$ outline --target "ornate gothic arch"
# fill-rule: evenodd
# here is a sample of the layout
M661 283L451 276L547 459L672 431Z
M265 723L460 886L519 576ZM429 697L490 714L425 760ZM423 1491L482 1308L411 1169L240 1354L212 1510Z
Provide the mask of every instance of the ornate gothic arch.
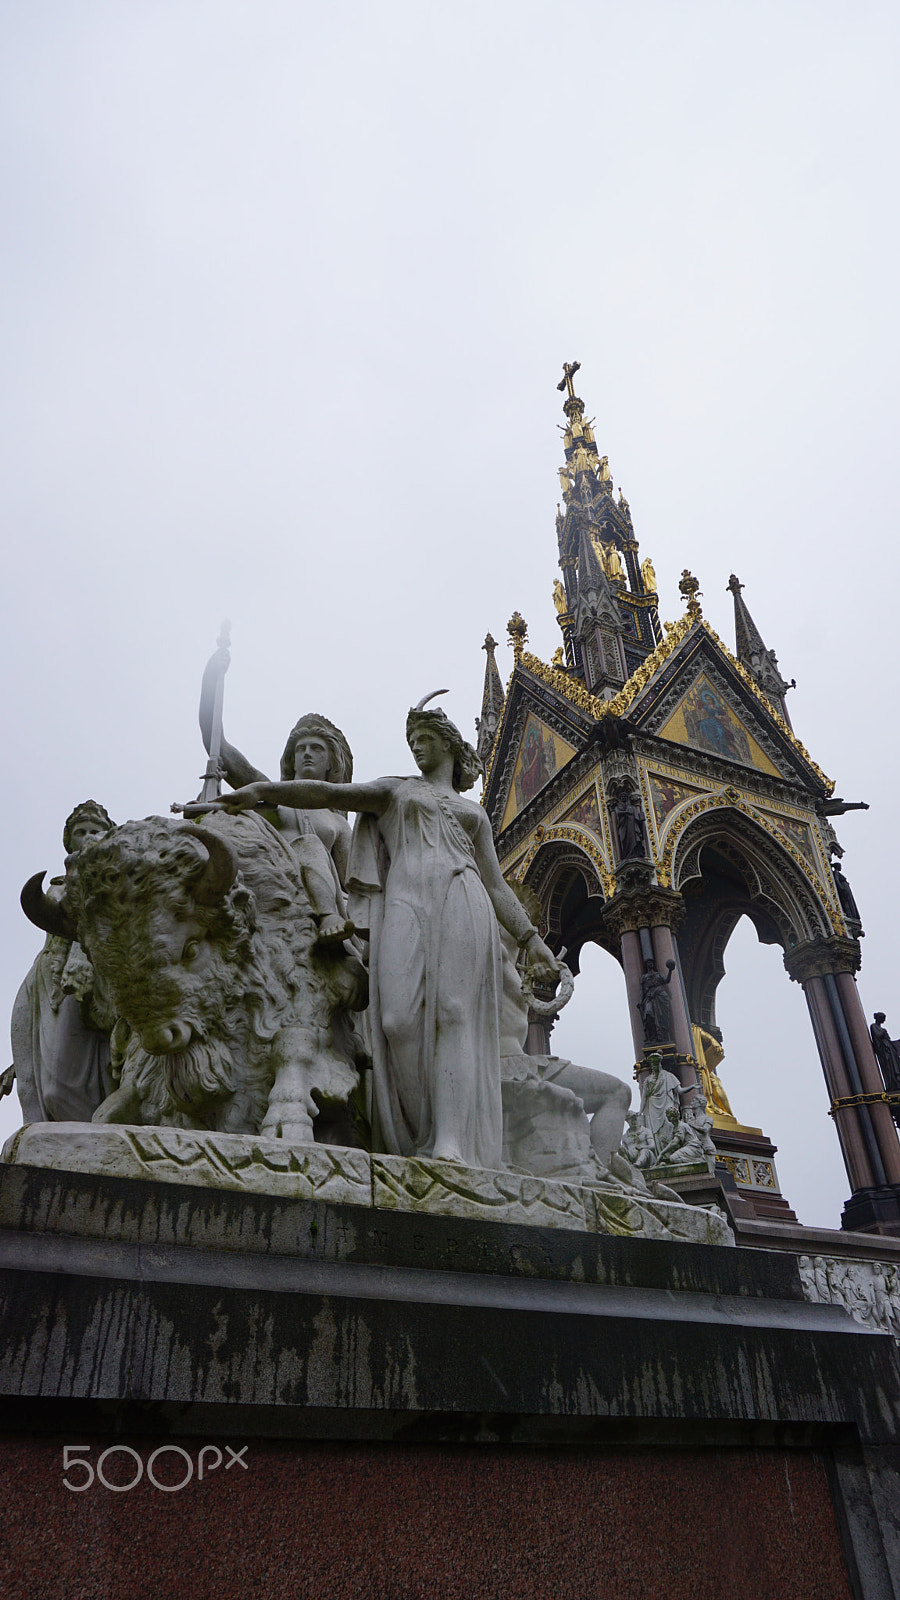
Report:
M704 812L690 821L676 843L672 863L673 884L683 896L687 911L678 936L691 1019L705 1027L715 1026L715 994L724 972L724 950L741 916L749 916L762 943L776 943L786 950L812 939L829 937L833 931L828 908L816 894L810 880L770 833L737 808L719 807Z
M618 955L615 945L610 943L602 924L602 913L605 900L603 887L596 866L584 849L572 839L551 838L541 844L526 869L523 882L538 895L542 909L542 926L551 945L554 949L567 948L566 962L574 974L578 974L580 950L586 941L597 942Z

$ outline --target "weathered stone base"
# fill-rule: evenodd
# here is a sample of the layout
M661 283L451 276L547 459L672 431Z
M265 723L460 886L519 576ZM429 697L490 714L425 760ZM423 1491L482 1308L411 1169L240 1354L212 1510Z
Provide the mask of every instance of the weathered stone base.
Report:
M779 1592L805 1600L897 1600L890 1573L900 1571L896 1494L900 1476L900 1371L894 1339L859 1325L839 1305L808 1302L795 1254L642 1238L414 1209L434 1199L427 1163L414 1175L393 1171L403 1209L254 1193L246 1188L62 1172L18 1163L0 1168L0 1460L7 1462L4 1520L33 1565L8 1590L41 1600L152 1600L231 1593L235 1572L249 1592L384 1600L384 1596L556 1600L565 1595L710 1600L725 1585L754 1600ZM107 1475L80 1494L62 1486L87 1482L85 1469L63 1472L62 1447L76 1445L79 1459ZM224 1466L246 1444L248 1469ZM698 1543L697 1503L708 1522Z
M10 1165L165 1182L306 1200L315 1200L390 1210L638 1237L667 1238L730 1246L734 1237L721 1211L657 1198L649 1192L615 1183L592 1185L500 1171L487 1171L427 1158L407 1159L318 1144L297 1144L250 1135L228 1135L189 1130L108 1125L43 1123L26 1126L7 1143L2 1156Z

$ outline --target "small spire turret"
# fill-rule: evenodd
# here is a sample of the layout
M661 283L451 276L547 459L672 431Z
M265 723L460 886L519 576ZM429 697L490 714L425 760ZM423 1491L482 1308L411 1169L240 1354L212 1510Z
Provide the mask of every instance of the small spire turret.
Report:
M751 675L762 691L772 702L791 726L785 700L788 689L795 686L795 679L788 683L780 672L775 652L767 649L741 595L742 585L735 574L731 574L727 588L733 595L735 616L735 652L739 660Z
M486 763L492 748L502 713L505 699L501 680L494 653L498 644L488 631L482 648L486 651L485 673L481 715L475 722L477 735L476 752L482 763Z

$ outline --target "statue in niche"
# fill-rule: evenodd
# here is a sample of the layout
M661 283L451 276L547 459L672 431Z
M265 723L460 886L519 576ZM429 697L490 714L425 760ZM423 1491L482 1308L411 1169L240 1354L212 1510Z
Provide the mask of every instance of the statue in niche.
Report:
M616 828L620 860L645 859L647 854L647 843L646 826L642 807L638 795L626 782L618 790L613 812Z
M641 573L644 589L647 594L654 595L657 593L657 580L653 563L648 556L641 564Z
M833 861L832 866L832 871L840 905L845 918L849 924L861 929L861 919L858 907L849 882L842 870L839 861Z
M637 1004L643 1027L645 1042L650 1045L670 1042L672 1037L672 1022L671 1001L668 990L675 967L674 959L667 962L667 974L664 979L659 972L653 959L646 958L641 979L640 999Z
M560 580L556 577L553 581L553 601L557 614L565 614L568 610L568 604L564 588Z
M611 541L603 545L603 564L607 575L610 581L625 581L625 573L620 554L615 544Z
M536 980L553 984L561 968L500 873L487 814L460 793L473 785L481 768L475 752L441 710L424 709L429 696L407 715L407 738L420 775L332 785L311 778L279 783L256 781L214 804L216 809L278 805L312 810L335 805L360 813L354 835L349 878L354 917L369 928L375 1141L385 1151L402 1156L424 1155L492 1169L502 1165L499 1010L502 975L498 920L525 949Z
M274 807L269 819L292 848L300 866L302 882L317 922L319 944L340 947L355 931L347 915L344 891L351 833L345 814L333 807L324 807L313 813L282 805ZM352 780L353 757L343 733L326 718L316 713L301 717L289 734L281 760L281 780L306 779L346 784ZM221 675L224 646L211 657L203 676L200 706L200 725L207 753L211 749L215 712L215 686ZM258 781L267 782L268 778L221 735L220 760L225 779L236 788Z
M886 1014L879 1011L874 1014L874 1021L870 1028L870 1035L874 1053L879 1066L886 1090L890 1093L900 1093L900 1040L896 1041L892 1040L885 1026ZM900 1104L895 1104L891 1108L895 1122L900 1128Z
M48 933L46 941L18 993L13 1009L11 1029L15 1080L25 1122L89 1120L113 1086L109 1037L115 1020L105 990L72 928ZM90 799L77 806L64 824L63 841L66 853L66 876L52 879L47 899L56 907L63 905L77 857L85 845L110 833L114 825L104 807Z

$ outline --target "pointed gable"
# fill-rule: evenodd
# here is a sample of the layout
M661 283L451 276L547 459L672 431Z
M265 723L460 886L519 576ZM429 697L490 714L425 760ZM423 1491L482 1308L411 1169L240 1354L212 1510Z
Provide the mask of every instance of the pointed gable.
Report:
M641 731L723 761L794 782L819 795L828 794L832 786L775 707L703 618L683 618L610 706L620 715L626 711L630 722Z
M684 695L674 712L658 730L658 737L746 766L752 766L772 776L780 776L779 771L763 750L720 687L705 673L701 672Z

